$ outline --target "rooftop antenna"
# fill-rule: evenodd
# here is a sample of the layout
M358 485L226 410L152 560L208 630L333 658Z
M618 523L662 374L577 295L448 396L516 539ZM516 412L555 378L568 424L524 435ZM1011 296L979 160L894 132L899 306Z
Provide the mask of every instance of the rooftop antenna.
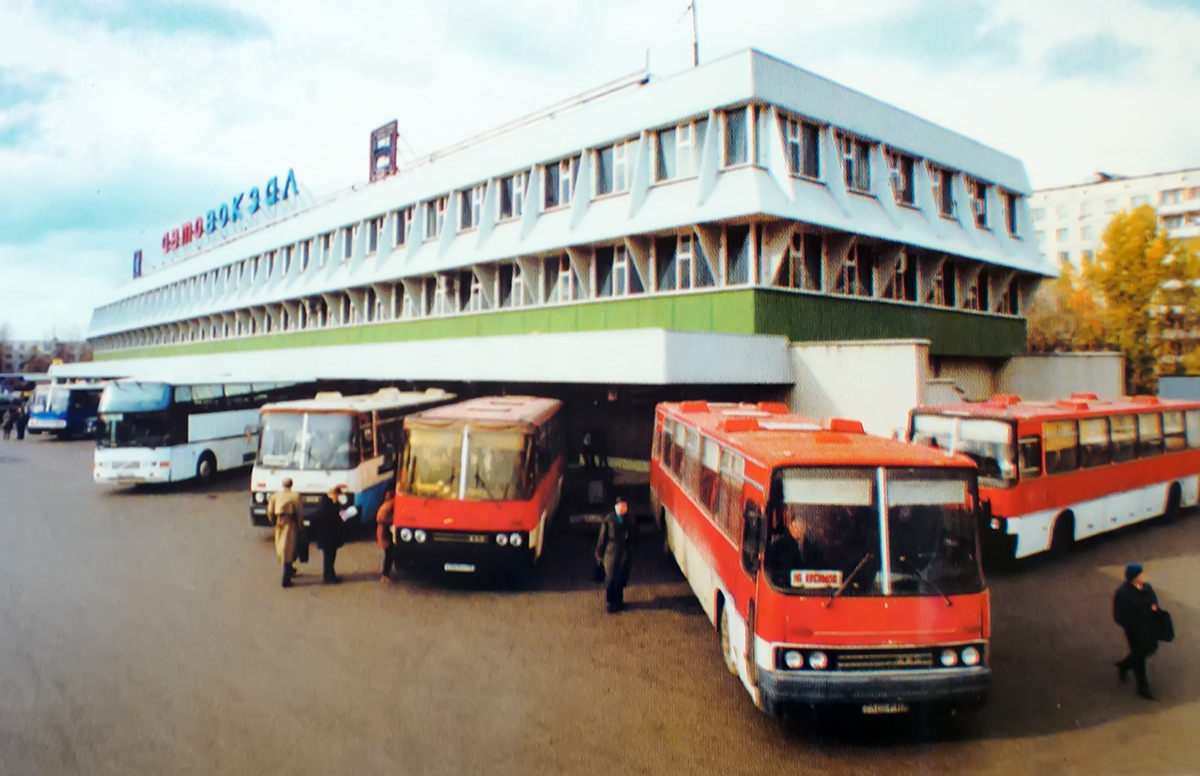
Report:
M697 68L699 63L698 50L698 32L696 6L696 0L690 0L687 10L691 14L692 20L693 42L693 66Z

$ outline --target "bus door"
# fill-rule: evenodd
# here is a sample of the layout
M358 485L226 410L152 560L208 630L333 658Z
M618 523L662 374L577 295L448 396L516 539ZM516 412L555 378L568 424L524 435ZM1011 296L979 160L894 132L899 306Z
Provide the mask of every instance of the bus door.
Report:
M761 486L750 480L745 480L742 502L743 506L740 516L740 549L741 569L747 582L742 591L730 591L734 596L743 595L745 600L737 601L739 612L745 619L745 630L743 646L746 673L745 680L749 690L755 694L758 683L758 671L755 656L757 603L761 598L767 583L762 572L763 558L768 530L768 519L764 510L765 494Z

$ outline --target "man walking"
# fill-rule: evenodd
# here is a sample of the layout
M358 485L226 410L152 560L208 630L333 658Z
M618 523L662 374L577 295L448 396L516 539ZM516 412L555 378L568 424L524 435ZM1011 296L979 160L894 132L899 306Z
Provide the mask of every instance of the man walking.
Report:
M603 566L605 574L605 599L607 613L614 613L624 608L623 592L628 580L631 568L633 548L636 541L636 532L632 517L628 513L628 505L622 497L616 497L613 511L607 515L601 527L595 554L596 563Z
M294 565L296 554L297 544L300 539L302 507L299 495L292 490L293 482L292 478L285 478L282 483L283 488L270 496L267 505L267 516L274 526L275 550L283 568L281 585L285 588L292 586L292 579L296 573Z
M390 584L392 580L391 574L395 563L395 548L392 531L393 527L394 499L395 495L394 488L389 485L384 495L384 499L377 512L377 529L376 536L377 544L383 552L383 562L381 574L381 582L386 585Z
M336 575L335 566L338 548L342 545L342 536L343 530L341 512L344 505L340 503L344 489L344 485L335 485L324 496L312 518L312 532L314 541L322 552L322 579L325 584L336 584L341 582L341 578Z
M1154 622L1155 614L1158 609L1156 594L1151 586L1145 582L1143 567L1136 563L1129 563L1125 570L1125 582L1115 591L1113 603L1113 619L1124 630L1130 652L1126 657L1116 663L1119 682L1126 682L1129 670L1133 671L1139 696L1151 700L1156 699L1149 687L1146 672L1146 659L1157 650Z

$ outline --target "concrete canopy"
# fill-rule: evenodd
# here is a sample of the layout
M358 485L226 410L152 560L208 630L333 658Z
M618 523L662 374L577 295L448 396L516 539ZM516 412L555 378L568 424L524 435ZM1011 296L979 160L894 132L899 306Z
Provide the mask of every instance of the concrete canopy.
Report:
M186 356L110 360L52 366L50 375L57 379L136 377L184 382L219 381L261 382L320 379L573 383L578 384L736 384L786 385L794 383L788 353L789 341L783 336L726 334L655 329L514 335L295 348Z

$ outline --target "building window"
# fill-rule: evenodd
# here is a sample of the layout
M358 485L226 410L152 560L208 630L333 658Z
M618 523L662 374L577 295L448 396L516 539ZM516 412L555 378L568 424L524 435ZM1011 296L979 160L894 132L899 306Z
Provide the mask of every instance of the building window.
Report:
M1173 189L1171 190L1166 190L1160 193L1160 205L1169 205L1181 203L1184 191L1182 189Z
M1086 202L1082 202L1079 206L1079 217L1086 217L1091 215L1091 210L1090 203Z
M934 192L934 198L941 216L951 218L955 216L955 203L953 191L954 172L948 169L939 167L935 165L930 165L929 170Z
M499 216L500 220L519 218L523 212L523 205L526 191L527 173L520 172L499 180Z
M350 260L353 254L354 244L358 229L358 225L347 226L343 231L343 236L344 240L343 245L343 262Z
M425 239L431 239L438 237L442 232L448 201L448 196L443 196L424 202L425 216Z
M458 312L457 301L457 278L453 275L439 274L436 279L436 285L433 298L432 314L436 316L443 315L451 315Z
M972 214L977 228L984 229L988 229L987 194L988 185L981 181L971 181L969 186Z
M328 264L332 257L333 233L329 232L321 235L321 251L319 259L319 266L323 267Z
M410 206L394 212L394 216L396 220L395 243L395 248L405 244L410 233L413 220L414 208Z
M367 255L373 255L378 251L379 239L384 227L384 216L379 216L368 221L367 250Z
M544 204L546 209L569 205L571 203L578 167L579 157L572 157L544 166Z
M893 271L886 277L882 279L883 286L880 292L880 297L886 299L911 302L916 300L916 284L917 280L916 261L905 252L901 253Z
M1069 238L1069 229L1065 228L1061 228L1056 231L1056 242L1066 242Z
M299 244L300 258L300 272L304 273L308 268L311 256L312 240L306 240Z
M474 273L470 273L469 294L466 307L467 311L472 312L478 312L488 310L483 291L482 284L479 279Z
M524 281L520 266L516 263L499 265L498 276L498 290L499 308L519 308L525 305Z
M1033 208L1032 211L1032 221L1037 222L1044 220L1046 213L1045 208Z
M597 196L626 191L629 185L629 159L636 151L636 140L619 143L599 149L595 152L596 172L596 187L595 191Z
M1132 197L1131 204L1133 208L1136 208L1145 205L1149 205L1150 201L1149 197L1146 195L1137 195Z
M838 137L839 149L842 159L845 186L851 191L868 194L871 192L869 153L870 146L867 142L853 137L844 133L839 133Z
M1094 261L1094 251L1090 249L1084 249L1081 253L1081 261L1085 263L1090 263Z
M726 242L727 250L725 271L727 285L744 285L750 283L751 278L752 250L753 251L750 226L740 225L726 227Z
M820 291L822 282L822 263L823 239L819 233L808 233L797 231L793 235L789 248L781 265L780 272L776 279L776 284L783 287L803 290Z
M460 195L460 230L466 230L477 228L481 220L483 202L487 184L478 184L469 189L462 191Z
M655 181L661 181L673 179L678 176L678 148L676 140L677 130L673 128L658 131L656 136L655 149Z
M914 177L915 161L913 157L895 150L889 149L886 153L887 160L890 171L890 182L896 203L915 206L915 186Z
M1011 192L1004 193L1005 217L1007 227L1009 235L1015 238L1019 236L1018 223L1018 196Z
M749 156L749 140L747 116L747 107L739 109L724 111L723 116L724 147L723 166L730 167L747 163Z
M1068 263L1070 258L1070 255L1068 251L1061 251L1057 253L1057 260L1060 265Z
M584 295L581 281L572 269L568 256L564 254L558 257L547 257L543 264L543 279L545 286L545 296L547 303L555 303L566 302L578 299L582 299Z
M781 115L779 119L788 163L791 174L814 179L820 179L819 162L820 158L819 149L820 130L817 124Z
M1080 231L1080 235L1081 239L1086 240L1092 240L1094 237L1094 229L1091 225L1087 225L1082 227Z
M1117 204L1117 200L1113 199L1109 199L1105 201L1104 210L1105 214L1112 214L1116 212L1118 208Z
M597 248L596 259L597 296L602 297L624 296L642 293L643 289L639 278L623 246Z

